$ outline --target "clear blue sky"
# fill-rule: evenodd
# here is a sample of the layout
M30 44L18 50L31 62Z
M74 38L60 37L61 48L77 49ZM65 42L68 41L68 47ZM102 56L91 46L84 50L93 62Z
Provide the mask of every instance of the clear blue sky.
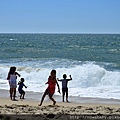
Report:
M0 33L120 33L120 0L0 0Z

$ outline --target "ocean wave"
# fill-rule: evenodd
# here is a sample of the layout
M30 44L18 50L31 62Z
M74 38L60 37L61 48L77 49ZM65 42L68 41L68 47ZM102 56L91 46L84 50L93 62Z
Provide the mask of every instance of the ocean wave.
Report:
M108 63L100 64L102 63L97 64L94 62L80 62L64 60L58 60L54 61L50 59L51 60L41 61L33 61L28 60L22 64L22 62L17 62L14 64L17 68L17 72L21 74L22 75L20 76L25 78L25 84L28 86L27 91L42 92L46 89L47 85L45 85L45 83L47 80L51 70L54 69L56 69L57 73L57 78L61 79L63 74L67 74L69 79L69 75L72 75L73 80L69 82L68 86L69 88L69 95L74 96L93 97L102 97L118 98L118 95L120 98L119 91L120 83L120 79L119 74L120 76L120 71L111 71L107 70L102 66L108 66L113 65ZM10 66L8 63L3 63L5 64L0 64L0 89L8 89L9 87L8 85L8 81L6 80L7 76ZM16 80L18 81L21 79L19 78ZM61 84L59 81L60 86L61 88ZM46 65L43 67L41 66Z

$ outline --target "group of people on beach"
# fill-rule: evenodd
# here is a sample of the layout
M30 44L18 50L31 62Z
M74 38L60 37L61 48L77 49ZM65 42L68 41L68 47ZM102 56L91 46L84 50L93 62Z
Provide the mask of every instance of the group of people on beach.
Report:
M68 100L68 86L67 88L68 81L72 80L72 78L70 74L70 79L67 79L67 75L65 74L63 75L63 79L60 79L56 78L56 70L52 70L49 77L48 76L48 81L44 84L48 84L48 86L45 91L43 95L40 103L39 106L41 106L43 102L46 95L48 95L50 99L51 100L53 101L53 105L57 104L56 103L56 102L53 97L53 96L55 92L55 88L57 84L58 90L58 92L61 93L60 91L60 87L59 86L58 81L62 82L62 100L64 103L64 98L66 93L66 102L70 102ZM16 95L17 81L17 76L20 77L20 74L16 72L16 67L10 67L10 69L8 73L7 80L9 81L10 91L10 99L13 100L17 100L15 99ZM27 88L27 87L24 83L25 79L24 81L24 77L23 79L22 77L18 83L19 87L18 86L18 90L20 94L20 99L24 99L25 94L25 90L24 92L23 87Z
M10 67L10 69L8 73L7 80L9 81L10 91L10 96L11 100L17 100L15 99L16 95L17 81L17 76L20 77L20 74L16 72L16 67ZM28 87L26 86L25 86L24 82L24 78L21 78L21 82L20 80L18 84L19 85L18 90L20 94L20 99L24 99L25 93L24 89L23 91L23 85L26 89Z

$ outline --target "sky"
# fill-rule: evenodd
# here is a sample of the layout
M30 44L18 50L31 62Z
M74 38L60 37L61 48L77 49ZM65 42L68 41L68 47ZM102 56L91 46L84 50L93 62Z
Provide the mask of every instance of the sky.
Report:
M120 0L0 0L0 33L114 33L119 34L120 32Z

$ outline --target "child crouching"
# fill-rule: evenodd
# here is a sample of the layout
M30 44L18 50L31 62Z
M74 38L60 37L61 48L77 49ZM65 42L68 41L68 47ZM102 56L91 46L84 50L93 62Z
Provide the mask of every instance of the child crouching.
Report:
M20 99L24 99L25 93L24 89L23 91L23 85L26 89L27 87L26 85L25 87L24 80L25 82L24 78L21 78L21 82L20 80L18 84L19 85L18 90L21 95L20 94Z

